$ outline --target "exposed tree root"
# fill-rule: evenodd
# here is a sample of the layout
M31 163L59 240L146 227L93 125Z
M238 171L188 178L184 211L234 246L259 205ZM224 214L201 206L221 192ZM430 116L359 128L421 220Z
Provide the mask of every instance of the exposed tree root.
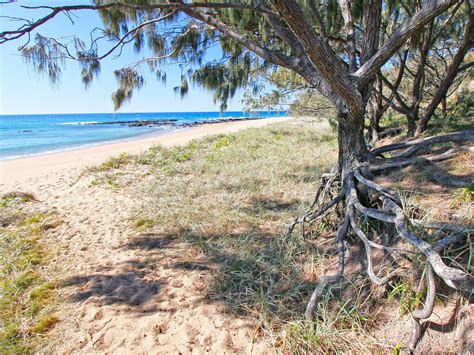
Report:
M472 231L474 231L474 227L458 224L449 223L441 222L427 222L416 219L412 219L411 222L412 224L423 227L427 229L435 229L444 231L457 232L462 232L466 233Z
M461 307L458 312L457 320L457 324L458 324L455 337L459 347L462 351L466 351L468 352L473 350L465 349L466 346L471 346L474 344L466 344L466 339L468 335L467 333L474 330L474 306L468 304Z
M421 320L429 318L433 312L435 302L436 290L435 278L432 265L428 264L426 269L427 281L427 295L424 303L424 307L420 310L414 310L412 313L412 322L413 326L412 333L409 340L408 347L410 351L414 351L418 342L426 328L421 326L420 321ZM458 234L456 235L449 235L438 242L434 249L438 253L448 246L459 242L463 240L464 236Z
M391 136L395 136L401 134L404 130L404 128L402 127L389 127L391 128L386 128L382 130L382 131L378 133L378 138L380 139Z
M333 190L338 188L339 178L338 174L332 172L323 174L321 178L321 182L309 211L298 217L293 220L288 227L288 236L292 233L297 224L301 224L304 230L304 223L312 223L328 214L332 207L336 206L344 197L344 195L341 191L337 196L333 198ZM322 204L321 201L324 201L327 196L330 200L326 203ZM335 171L335 168L331 169Z
M397 144L374 149L373 153L380 155L385 152L402 149L406 150L394 158L386 159L375 158L368 162L360 164L351 171L346 173L341 185L341 176L333 172L324 176L310 211L295 219L289 226L288 233L292 233L296 224L301 224L304 235L304 224L313 222L327 215L331 209L340 204L344 204L342 223L339 226L336 239L338 244L339 262L338 271L333 275L322 277L313 292L306 309L305 316L307 320L311 320L314 309L327 286L339 281L344 274L345 241L348 233L353 233L364 244L366 260L366 272L370 280L377 285L385 285L395 277L400 277L405 270L397 268L382 276L375 273L371 249L378 249L390 254L421 253L426 259L426 281L427 295L422 309L414 310L411 315L413 323L413 331L407 347L413 352L423 332L420 320L429 318L433 312L436 293L436 276L452 289L469 293L474 289L474 278L462 270L447 265L440 254L442 250L465 240L470 227L445 223L410 220L405 214L400 197L392 190L382 186L370 179L371 174L379 173L388 169L405 167L421 161L442 161L453 157L461 151L472 151L472 147L458 147L449 149L443 153L412 157L415 153L429 149L431 145L441 143L474 141L474 131L464 131L441 136L426 138L410 142ZM387 226L394 225L397 235L410 247L402 249L376 243L370 237L372 231L370 225L366 231L360 221L369 218ZM443 238L434 245L430 244L411 230L411 225L455 233ZM365 189L375 192L376 198L368 202L359 198L359 193ZM340 193L334 193L335 185Z
M474 141L474 130L464 130L466 131L455 132L444 135L430 137L414 140L407 142L388 145L377 148L371 151L376 156L383 153L398 150L409 148L407 150L397 156L399 158L407 158L411 156L419 150L423 149L435 144L453 142L461 142Z
M427 161L427 170L430 176L429 177L431 181L437 184L442 186L455 187L459 188L464 187L473 181L472 177L467 177L457 176L450 174L446 172L435 164Z
M470 147L456 147L449 150L441 154L437 154L429 155L411 159L402 159L398 158L386 159L382 161L377 161L370 163L365 163L360 166L366 166L370 172L374 172L383 171L394 168L401 168L407 166L413 165L417 163L430 162L437 162L447 160L455 157L458 153L463 151L472 152L474 151L474 148Z
M340 280L343 275L344 271L345 261L345 244L344 246L345 237L349 228L349 218L346 216L341 224L338 229L337 233L337 237L339 260L338 272L334 275L328 276L323 277L318 284L314 290L307 305L305 313L305 317L309 322L312 318L312 315L315 307L321 296L324 290L328 285L336 282Z
M398 202L400 202L400 200L391 190L381 186L368 179L365 178L359 171L360 170L356 170L354 173L354 177L360 182L367 186L368 187L373 189L380 193L386 197L390 198Z

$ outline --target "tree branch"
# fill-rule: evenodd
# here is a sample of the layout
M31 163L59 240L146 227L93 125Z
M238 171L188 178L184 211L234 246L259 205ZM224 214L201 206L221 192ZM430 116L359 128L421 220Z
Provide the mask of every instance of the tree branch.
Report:
M321 16L319 10L318 10L314 0L309 0L308 4L311 14L319 29L321 37L325 40L327 41L328 38L326 28Z
M175 14L175 10L159 18L144 22L134 28L130 30L122 36L116 44L104 54L96 59L101 60L105 58L118 48L125 40L129 35L151 24L162 21L169 17L173 16Z
M352 73L357 70L357 63L356 42L354 26L354 22L351 11L350 0L338 0L339 6L341 9L345 25L346 39L346 47L347 55L349 59L349 72Z
M371 79L389 59L405 42L413 33L420 29L426 24L458 2L460 0L430 0L393 34L383 47L354 73L354 77L357 79L359 87L367 84Z
M364 0L363 3L363 31L361 47L361 60L360 58L361 65L368 61L370 57L374 55L378 48L381 19L382 2L378 0Z
M363 101L360 93L353 84L345 69L331 48L313 29L308 23L302 10L296 0L270 0L273 6L285 21L289 27L296 35L312 65L313 65L332 89L344 102L354 116L360 116L363 112Z
M55 17L59 14L65 12L84 10L105 10L113 8L119 8L139 10L150 10L165 9L180 10L198 8L205 8L224 9L228 8L258 11L263 13L270 10L261 9L257 6L251 5L231 3L211 3L207 2L197 3L188 3L176 2L152 4L132 4L117 2L99 5L78 5L60 6L56 7L52 6L21 6L26 9L47 9L51 10L51 13L34 22L28 21L30 24L17 30L0 32L0 44L20 38L25 35L30 33L34 30Z
M429 121L439 105L441 101L446 95L450 86L451 86L457 75L460 71L459 68L467 52L473 47L474 43L473 37L474 35L474 13L472 10L469 15L469 20L464 32L464 38L447 70L446 76L445 77L440 84L438 89L428 106L425 114L421 120L419 128L425 129L428 122Z
M257 39L240 33L234 28L210 15L199 12L189 8L185 8L180 10L189 16L216 28L221 32L234 40L243 46L247 48L262 58L280 66L289 67L293 64L294 58L289 57L282 53L277 51L270 50L267 48L263 47L258 43Z

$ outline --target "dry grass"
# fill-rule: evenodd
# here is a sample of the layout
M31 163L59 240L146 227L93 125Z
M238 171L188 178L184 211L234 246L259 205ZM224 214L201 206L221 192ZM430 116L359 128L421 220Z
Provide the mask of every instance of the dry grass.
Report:
M420 305L425 296L423 292L413 291L423 274L424 259L416 255L411 261L417 272L409 277L396 280L385 289L374 287L367 279L360 261L364 259L357 251L357 244L350 240L355 251L346 263L346 279L328 291L316 310L314 323L303 320L304 308L315 283L324 273L331 273L338 264L333 236L337 220L328 219L312 227L311 232L317 241L303 240L300 232L284 238L287 221L309 208L320 177L337 159L337 145L335 133L326 125L309 121L294 121L288 123L247 130L234 134L214 136L171 149L156 147L138 157L122 156L103 164L96 170L94 183L104 184L117 191L139 181L143 189L142 203L132 223L136 229L158 237L181 238L189 243L191 263L193 255L206 262L212 273L208 294L209 301L224 302L232 313L252 315L258 321L260 332L268 337L278 351L296 353L318 352L383 351L402 348L402 344L393 343L389 346L375 335L378 329L392 317L401 317ZM470 244L458 250L447 251L445 257L455 263L461 262L465 270L472 272L471 258L472 248ZM409 191L409 180L423 178L406 169L394 175L390 185ZM412 202L420 202L419 181L414 181L409 197ZM380 271L389 265L386 256L374 253ZM451 173L462 164L469 165L467 156L460 156ZM158 262L150 252L150 263ZM455 198L453 189L444 192Z
M34 196L20 193L11 193L3 195L0 199L0 215L2 216L0 230L0 353L30 353L41 350L45 344L44 335L59 320L54 314L56 285L45 271L45 266L48 261L48 253L42 240L42 236L45 230L56 227L60 222L55 215L37 212Z
M224 302L232 313L252 315L258 321L259 327L279 350L287 352L361 350L375 349L376 340L368 331L374 327L374 320L370 315L372 304L365 293L346 301L328 296L317 311L317 321L309 323L303 320L303 311L315 282L322 273L332 268L337 258L332 236L334 225L327 220L314 228L324 237L325 249L308 245L298 233L288 238L283 237L287 222L310 206L320 175L331 167L337 156L336 135L327 124L301 120L257 129L249 129L235 134L219 135L192 142L186 146L169 149L157 147L138 157L122 157L101 165L96 171L94 183L102 183L117 191L139 180L143 187L143 202L133 222L136 229L161 237L178 237L188 242L193 255L203 256L212 273L208 294L210 301ZM335 290L353 288L349 282L343 282Z
M250 231L254 234L264 235L280 232L281 225L307 206L315 188L314 183L320 174L325 171L334 160L336 144L334 134L327 128L322 134L302 126L281 125L271 128L253 129L233 135L222 135L195 142L183 147L170 150L158 149L141 157L139 162L151 164L153 173L152 181L146 188L146 194L150 196L141 212L142 217L149 219L156 226L166 226L168 232L206 237L226 235L235 235ZM169 231L169 226L173 226L173 231Z
M473 224L474 188L473 183L466 183L466 186L459 188L447 186L432 180L433 172L442 172L448 176L458 177L468 180L474 181L474 160L472 154L465 152L449 160L442 162L436 164L435 171L432 166L421 163L402 169L395 171L388 175L379 177L378 182L388 187L398 190L405 196L409 196L417 206L419 211L426 220L453 223L468 224Z

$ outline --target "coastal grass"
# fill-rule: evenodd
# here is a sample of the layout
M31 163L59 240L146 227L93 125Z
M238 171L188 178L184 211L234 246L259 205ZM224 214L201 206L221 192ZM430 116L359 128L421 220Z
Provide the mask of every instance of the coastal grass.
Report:
M207 296L211 301L224 302L230 312L242 315L250 315L257 319L259 331L265 333L277 349L286 352L370 350L375 342L369 331L373 327L374 321L367 296L351 297L349 301L331 296L331 289L318 307L314 323L303 320L304 308L317 279L337 261L337 252L332 237L337 221L325 220L313 227L315 232L326 242L328 248L320 248L303 240L300 232L285 238L287 222L310 207L321 174L329 169L337 160L337 142L335 133L328 124L308 119L300 119L280 124L244 130L237 133L216 135L173 148L155 147L138 156L123 156L105 163L95 170L95 182L110 186L109 179L113 179L114 189L139 183L143 193L141 207L136 211L133 226L138 231L161 238L176 237L188 243L191 251L205 255L212 274ZM344 281L335 288L340 290L352 287ZM153 263L153 252L149 257Z
M415 278L394 282L384 291L373 286L361 268L356 243L352 246L354 254L346 263L346 278L327 291L315 310L314 321L308 322L303 317L306 304L315 285L323 274L333 274L337 266L337 247L333 241L338 222L334 215L306 228L304 239L300 230L286 237L286 227L289 220L307 210L311 204L321 174L329 170L337 160L337 136L329 125L310 119L299 119L275 125L207 137L182 146L167 148L157 146L138 156L123 155L106 162L94 170L94 183L106 185L115 191L139 184L141 205L131 223L136 230L154 238L171 238L185 241L189 246L189 262L193 263L193 255L204 255L211 277L207 295L209 300L226 304L229 312L240 315L249 315L257 320L259 334L265 334L277 351L297 353L320 352L371 352L397 350L402 344L389 346L377 331L392 317L401 317L409 310L419 306L423 296L422 292L411 292L417 287ZM393 175L392 187L399 186L400 194L418 202L419 194L410 187L410 177L416 176L408 169ZM452 192L461 214L473 197L468 187ZM148 250L149 263L159 262L160 249L155 254ZM464 259L450 252L444 256L465 263ZM460 155L452 167L460 167L464 158ZM446 170L456 174L455 168ZM418 269L423 270L421 260Z
M143 186L146 197L142 209L137 212L137 225L162 226L164 232L192 238L229 237L227 236L258 237L281 235L283 225L291 218L308 207L315 190L315 180L335 162L337 144L334 132L326 125L316 124L312 126L297 122L247 130L233 134L212 136L192 142L184 146L171 148L155 147L137 158L135 163L149 166L151 176Z
M34 195L16 192L11 192L0 197L0 213L1 217L0 236L0 353L30 353L39 351L46 345L45 334L60 320L54 312L56 293L56 285L45 272L49 257L48 251L42 239L45 231L59 225L60 221L56 215L36 211Z

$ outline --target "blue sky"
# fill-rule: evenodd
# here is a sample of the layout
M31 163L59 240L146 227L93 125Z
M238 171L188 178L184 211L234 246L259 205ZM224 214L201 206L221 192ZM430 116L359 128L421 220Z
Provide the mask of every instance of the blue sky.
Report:
M24 43L26 39L0 44L0 114L82 113L113 112L112 93L117 87L113 71L144 57L144 53L136 55L132 49L124 51L119 59L107 58L102 62L102 70L98 79L86 90L81 82L79 65L74 62L68 62L63 70L62 78L59 85L52 86L47 78L36 74L32 68L26 64L16 49ZM144 66L145 86L136 93L130 103L125 103L119 112L162 112L185 111L219 111L219 105L213 103L212 94L198 87L190 89L188 96L182 99L173 92L173 87L180 84L180 68L176 65L167 66L167 82L165 86L156 80L153 75ZM38 32L46 36L66 36L75 34L87 43L91 29L103 26L97 12L83 10L75 13L74 24L64 15L60 15L40 28ZM16 3L0 5L0 15L34 19L46 13L42 10L22 10L19 5L38 5L36 1L20 1ZM240 91L228 104L228 111L241 110L242 106L241 100L242 94ZM0 31L15 29L18 23L0 17ZM88 3L80 1L42 1L41 4L69 4ZM219 55L216 50L215 56Z

